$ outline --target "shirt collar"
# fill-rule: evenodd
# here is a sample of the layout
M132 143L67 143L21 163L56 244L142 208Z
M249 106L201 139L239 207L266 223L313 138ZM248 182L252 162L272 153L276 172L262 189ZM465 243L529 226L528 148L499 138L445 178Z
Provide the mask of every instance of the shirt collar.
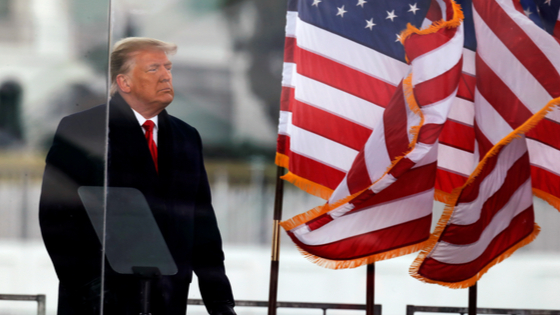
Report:
M140 125L141 126L148 120L149 120L153 121L155 125L155 129L158 129L158 117L157 115L149 119L144 118L143 116L133 109L131 108L134 114Z

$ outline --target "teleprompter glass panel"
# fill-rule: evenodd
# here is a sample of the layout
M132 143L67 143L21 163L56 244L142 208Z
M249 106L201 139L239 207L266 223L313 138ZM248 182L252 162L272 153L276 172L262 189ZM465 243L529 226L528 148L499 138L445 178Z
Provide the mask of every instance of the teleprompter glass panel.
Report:
M21 246L17 247L27 262L15 265L18 284L13 287L13 293L46 294L48 313L100 314L102 307L103 266L102 243L97 238L78 193L78 187L85 185L102 185L105 181L104 169L106 164L106 110L99 106L107 101L107 65L109 44L108 27L109 1L62 0L30 1L10 1L10 20L18 37L5 43L2 72L5 93L0 108L10 116L0 128L4 145L2 154L6 169L12 170L11 181L0 175L2 183L9 182L12 193L4 195L15 206L9 210L18 213L19 223L12 236ZM85 112L101 112L98 119L83 119Z

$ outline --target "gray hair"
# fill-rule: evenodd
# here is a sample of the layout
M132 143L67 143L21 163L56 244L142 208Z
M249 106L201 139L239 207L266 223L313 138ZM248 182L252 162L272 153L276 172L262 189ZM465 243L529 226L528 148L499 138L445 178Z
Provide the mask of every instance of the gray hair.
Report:
M111 86L110 95L114 95L118 90L116 79L117 75L128 73L132 67L134 61L133 57L134 53L143 50L160 50L169 55L175 54L177 50L177 44L165 42L155 39L143 37L129 37L121 40L115 44L110 57Z

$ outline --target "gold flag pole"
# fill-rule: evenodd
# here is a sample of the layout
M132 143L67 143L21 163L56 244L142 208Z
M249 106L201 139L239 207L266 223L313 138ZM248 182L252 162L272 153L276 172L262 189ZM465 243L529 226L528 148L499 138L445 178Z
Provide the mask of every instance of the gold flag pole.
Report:
M284 167L277 166L277 172L276 187L274 208L273 221L272 249L271 258L270 280L269 287L268 315L276 315L277 306L278 277L279 271L279 256L280 234L280 223L282 215L283 197L283 181L280 177L284 174Z

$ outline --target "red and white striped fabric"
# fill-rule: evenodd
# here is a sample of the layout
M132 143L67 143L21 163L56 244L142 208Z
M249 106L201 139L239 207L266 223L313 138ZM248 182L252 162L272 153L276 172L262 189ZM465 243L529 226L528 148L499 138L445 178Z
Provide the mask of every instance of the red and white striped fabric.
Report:
M502 1L498 2L488 1L484 6L477 2L474 4L476 29L479 45L477 52L477 101L476 116L477 126L476 135L481 158L485 154L508 133L519 126L540 110L552 99L560 96L560 44L554 38L532 23L522 14L515 10L511 1ZM559 208L558 199L560 195L560 166L557 162L560 157L560 138L556 136L560 133L560 110L556 109L534 128L527 132L528 146L531 159L534 193ZM496 130L503 130L499 134ZM519 45L520 40L524 45Z
M454 207L447 209L436 231L440 234L437 243L433 244L429 251L422 252L413 264L411 272L413 276L423 281L440 284L453 288L463 288L471 286L492 266L510 255L518 248L532 241L538 233L539 229L534 222L529 161L525 137L513 138L510 144L497 148L492 156L484 160L486 167L464 187Z
M282 177L302 189L326 200L345 176L358 153L381 118L385 107L395 92L396 86L406 73L407 65L354 42L323 30L299 19L296 11L288 11L287 16L283 77L276 163L288 169L289 173ZM340 78L355 78L352 83ZM341 104L351 104L351 106L341 106Z
M475 52L464 47L463 52L463 67L457 95L453 103L447 120L445 123L440 135L438 145L438 164L436 176L435 191L435 199L439 201L446 202L453 189L463 185L476 165L478 158L475 154L474 130L473 126L474 118L475 63ZM437 8L443 7L444 12L446 3L433 0L428 12L425 23L441 19L442 15L442 10Z
M491 267L534 239L540 230L534 223L531 191L554 204L558 197L559 151L560 112L557 107L560 103L560 44L550 35L538 27L516 9L512 0L473 0L474 18L478 44L476 60L477 79L475 97L475 130L481 162L466 184L460 189L442 217L428 247L419 256L411 268L411 275L423 281L436 283L455 288L470 287Z
M352 164L346 166L347 172L330 197L328 203L281 223L292 239L311 261L328 268L349 268L410 253L421 249L429 236L431 222L437 159L438 138L447 118L451 106L456 96L462 69L463 36L462 13L455 3L446 1L447 6L446 15L447 22L441 21L423 32L411 27L402 34L407 57L411 65L409 74L397 87L395 92L364 146L354 154Z

